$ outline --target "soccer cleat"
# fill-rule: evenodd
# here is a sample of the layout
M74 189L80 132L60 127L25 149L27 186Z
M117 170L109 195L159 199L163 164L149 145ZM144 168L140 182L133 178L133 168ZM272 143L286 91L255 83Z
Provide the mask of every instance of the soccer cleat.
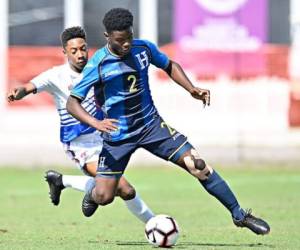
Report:
M82 202L82 211L85 216L88 217L92 216L94 214L98 207L98 204L94 202L91 198L89 194L85 194L85 195Z
M263 220L252 215L251 212L252 212L250 208L246 213L243 219L239 220L235 220L233 217L233 220L234 224L238 227L246 227L252 231L253 232L259 235L264 235L269 233L270 231L270 226Z
M50 170L46 172L45 179L48 183L50 192L49 192L52 203L57 206L59 204L60 200L61 191L65 188L62 182L62 174L52 170Z

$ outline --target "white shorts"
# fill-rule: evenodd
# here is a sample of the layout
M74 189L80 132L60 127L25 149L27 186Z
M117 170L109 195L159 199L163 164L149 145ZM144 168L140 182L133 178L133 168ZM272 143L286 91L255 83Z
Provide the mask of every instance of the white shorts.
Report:
M89 134L82 135L69 142L63 144L63 147L65 151L69 158L75 162L78 168L84 172L86 175L86 173L83 169L86 163L95 162L95 160L98 164L99 155L102 150L103 144L103 139L101 135L101 132L97 131L94 132Z

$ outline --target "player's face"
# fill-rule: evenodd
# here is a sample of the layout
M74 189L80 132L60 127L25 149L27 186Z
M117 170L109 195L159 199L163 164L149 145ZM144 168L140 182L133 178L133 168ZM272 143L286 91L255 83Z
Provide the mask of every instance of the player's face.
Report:
M111 51L115 54L121 57L122 57L129 53L131 47L133 36L133 32L132 28L127 29L129 30L119 31L113 31L109 33L104 33L108 43L108 45Z
M67 44L64 50L64 52L67 57L70 67L75 71L81 73L88 60L88 50L86 41L82 38L74 38L69 40L68 40Z

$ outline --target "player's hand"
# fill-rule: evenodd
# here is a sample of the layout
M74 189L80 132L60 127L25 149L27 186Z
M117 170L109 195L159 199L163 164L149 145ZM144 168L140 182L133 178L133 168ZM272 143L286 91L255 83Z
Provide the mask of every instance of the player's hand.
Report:
M208 105L209 107L210 103L210 91L206 89L202 89L197 87L193 87L190 91L190 93L194 98L202 101L205 108L206 105Z
M9 103L15 101L15 100L19 100L23 98L25 95L24 91L26 90L23 88L15 88L11 90L7 93L7 100Z
M96 128L98 130L104 132L109 132L107 133L115 131L118 129L117 123L118 125L118 120L114 119L103 119L105 120L97 121Z

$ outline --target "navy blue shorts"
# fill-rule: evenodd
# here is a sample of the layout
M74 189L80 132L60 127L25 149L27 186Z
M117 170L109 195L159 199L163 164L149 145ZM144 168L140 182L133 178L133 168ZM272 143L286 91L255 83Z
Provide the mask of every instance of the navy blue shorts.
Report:
M117 142L113 142L104 140L103 145L103 149L99 157L99 162L97 172L97 176L112 178L120 178L125 170L132 154L139 148L143 148L155 155L163 159L176 163L182 154L191 149L192 145L188 142L186 137L169 126L163 121L161 117L157 117L155 121L146 129L139 134L130 138Z

